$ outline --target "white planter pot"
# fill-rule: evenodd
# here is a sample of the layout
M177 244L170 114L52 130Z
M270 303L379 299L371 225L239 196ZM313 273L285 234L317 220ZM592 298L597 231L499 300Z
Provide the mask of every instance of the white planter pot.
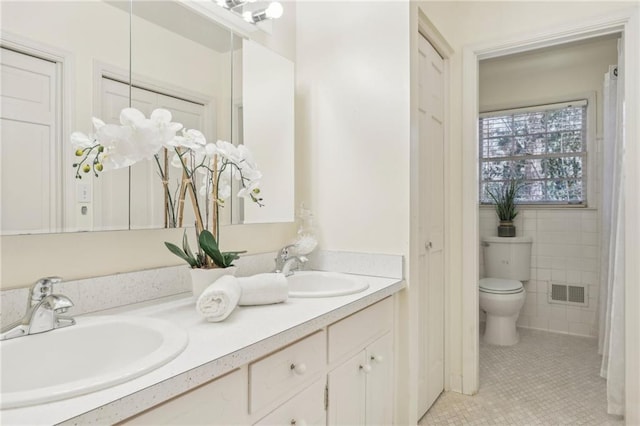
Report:
M213 268L209 269L195 268L190 269L191 278L193 295L197 298L203 293L205 289L219 278L226 275L235 275L238 267L233 266L226 268Z

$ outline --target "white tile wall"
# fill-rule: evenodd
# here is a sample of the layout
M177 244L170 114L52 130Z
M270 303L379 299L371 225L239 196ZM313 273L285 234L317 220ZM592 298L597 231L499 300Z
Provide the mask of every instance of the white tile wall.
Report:
M529 236L533 237L531 280L525 284L527 298L518 321L518 326L557 332L588 336L597 336L597 309L599 290L598 281L600 265L600 235L598 227L598 211L593 209L521 209L515 221L518 236ZM550 281L559 283L585 286L589 296L589 304L585 307L552 303L548 303L548 289ZM480 237L497 235L497 218L494 209L481 207L480 212ZM480 276L484 276L482 262L482 251L480 251Z

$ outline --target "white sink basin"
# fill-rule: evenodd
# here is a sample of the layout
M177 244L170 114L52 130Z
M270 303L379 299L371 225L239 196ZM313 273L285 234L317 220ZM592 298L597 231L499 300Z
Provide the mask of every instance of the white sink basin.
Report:
M113 386L143 375L169 362L184 350L188 342L187 332L164 320L142 317L105 316L101 317L78 317L76 325L47 332L13 339L0 342L1 366L2 373L1 382L0 408L4 409L32 405L64 399Z
M301 298L313 298L339 296L357 293L366 290L369 286L368 282L363 278L358 276L332 272L310 271L299 271L288 277L287 278L289 286L289 296Z

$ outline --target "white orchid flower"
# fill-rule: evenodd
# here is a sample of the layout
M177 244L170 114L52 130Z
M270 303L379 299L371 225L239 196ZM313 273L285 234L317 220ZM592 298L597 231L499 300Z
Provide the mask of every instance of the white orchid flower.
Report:
M200 131L193 129L186 130L186 128L183 132L182 136L176 136L173 142L176 146L198 151L205 149L206 142L206 138Z
M96 143L95 139L84 133L77 131L71 134L70 138L72 145L74 149L82 149L89 148L95 145Z
M120 119L120 123L124 126L135 127L140 126L145 124L143 123L147 120L142 112L134 108L124 108L121 112L119 117Z
M172 116L170 112L166 109L158 108L151 113L150 120L152 126L160 139L163 146L173 146L172 143L178 131L180 131L183 127L182 123L171 122Z
M263 177L262 173L258 170L253 168L246 167L242 169L241 168L242 173L242 177L249 180L250 181L259 180Z
M218 180L218 184L217 191L218 199L223 200L229 198L231 195L231 187L230 174L225 172L220 174L220 179Z
M117 169L130 166L141 159L140 155L137 151L137 147L134 140L132 140L133 130L129 127L111 124L107 124L97 129L96 138L104 148L102 160L103 164L106 169Z
M208 157L212 158L217 155L218 155L219 152L216 146L216 144L212 143L207 143L204 148L205 148L205 152Z
M95 130L97 130L106 124L105 123L105 122L100 119L96 118L97 117L92 117L92 123L94 127Z
M238 192L238 197L246 198L250 196L253 192L254 190L259 189L260 181L258 180L254 180L249 183L241 189Z
M220 156L225 159L237 165L241 162L243 158L241 152L237 148L237 147L229 142L221 140L218 140L216 144L217 149Z
M254 160L251 151L245 145L241 144L237 146L238 153L241 159L240 163L238 164L239 168L243 170L246 168L257 169L257 165Z

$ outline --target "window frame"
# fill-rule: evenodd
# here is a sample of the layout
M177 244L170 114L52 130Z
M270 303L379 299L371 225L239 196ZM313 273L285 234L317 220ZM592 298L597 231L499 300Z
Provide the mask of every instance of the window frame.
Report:
M479 206L484 207L493 207L493 202L482 201L482 189L483 185L482 170L483 163L491 158L484 159L483 154L484 142L480 133L480 119L487 117L503 115L512 115L525 112L538 112L553 109L559 109L573 105L586 105L584 117L585 121L584 140L585 145L583 157L583 172L582 176L583 190L583 199L581 203L547 201L543 202L527 201L518 202L518 205L528 208L595 208L595 186L598 170L594 161L597 156L595 136L596 130L596 92L586 92L563 97L529 102L515 105L511 104L498 105L490 107L483 107L480 112L476 123L478 155L478 187L477 191ZM503 159L525 159L527 156L514 156L512 157L499 157ZM556 157L568 157L571 155L556 155ZM552 158L553 156L543 156L543 158ZM599 135L598 140L602 139Z

